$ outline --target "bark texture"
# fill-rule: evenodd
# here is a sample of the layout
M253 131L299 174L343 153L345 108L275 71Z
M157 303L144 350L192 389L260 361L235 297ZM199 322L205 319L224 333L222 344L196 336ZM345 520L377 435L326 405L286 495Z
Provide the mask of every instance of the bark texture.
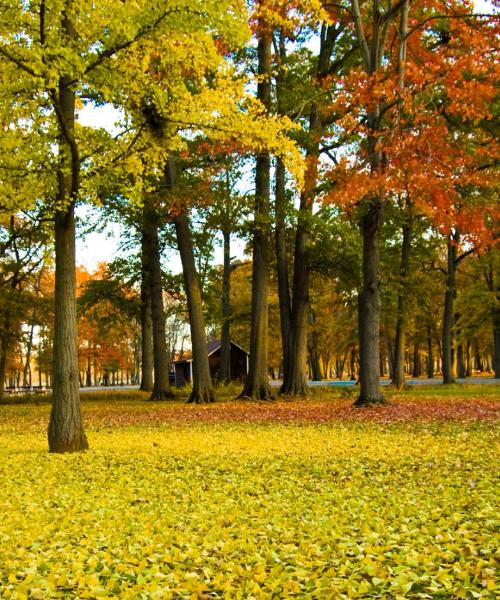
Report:
M57 205L59 209L55 213L55 310L53 360L53 383L52 404L48 430L49 451L55 453L73 452L85 450L88 446L80 410L79 385L79 371L77 350L76 291L75 258L75 222L74 207L79 191L79 180L80 160L77 145L74 136L75 114L75 96L68 77L62 76L59 81L58 88L50 97L58 119L60 129L59 148L60 161L58 173ZM76 33L69 19L65 14L62 21L62 34L69 39L76 37Z
M316 181L318 172L317 168L320 150L320 141L324 127L321 117L321 103L317 101L311 104L309 120L309 141L306 153L307 164L304 190L301 195L295 239L290 330L288 337L288 356L284 364L284 374L280 394L294 396L307 394L307 375L308 335L310 311L310 300L309 296L311 264L311 232ZM317 69L315 76L318 81L329 71L331 54L338 35L338 29L333 25L323 25L321 33L321 43Z
M151 300L151 288L149 278L149 258L144 236L143 234L141 248L141 375L140 390L149 392L153 391L154 384L153 379L153 354L152 331Z
M380 387L380 342L379 338L380 320L380 272L379 239L383 212L381 199L375 199L370 202L367 213L362 217L361 226L363 241L362 269L363 277L362 289L359 296L358 304L359 338L360 345L359 352L360 366L359 370L360 394L355 403L356 406L361 406L384 402Z
M253 243L252 292L250 349L249 372L240 398L251 398L264 400L272 398L269 382L268 367L268 289L269 267L269 223L270 219L269 210L270 186L270 158L268 153L264 152L256 157L256 167L255 214L254 222ZM258 71L260 78L258 85L257 96L269 111L271 101L271 37L268 31L262 30L258 43Z
M222 292L222 320L221 343L221 355L220 362L216 378L219 383L225 384L231 382L230 353L230 330L231 308L230 298L231 282L231 258L230 254L231 244L231 236L229 230L223 230L223 269Z
M402 231L403 236L402 241L400 271L400 278L399 280L400 290L398 294L396 329L394 347L394 362L392 384L398 389L403 387L405 382L404 374L405 356L406 320L406 284L409 274L411 243L411 224L404 224Z
M159 218L156 210L146 200L144 208L143 237L142 244L147 253L147 277L149 283L151 306L153 348L153 359L154 381L153 389L150 400L160 400L171 399L174 395L169 382L169 359L167 351L162 278L158 232Z
M195 261L192 237L188 215L182 212L174 220L177 242L182 265L184 285L188 308L192 350L192 390L187 403L209 403L215 401L215 395L210 372L207 348L201 289ZM165 173L168 188L172 190L175 186L176 178L175 163L174 158L170 157L167 162Z
M446 287L444 303L442 341L442 366L443 384L455 383L455 376L453 366L453 356L452 352L453 346L454 304L456 293L456 278L457 248L453 239L450 239L448 244L447 253L447 268Z
M216 401L210 373L205 330L201 292L198 276L196 271L191 232L188 218L186 214L180 214L175 220L175 226L178 246L182 262L184 285L188 307L192 349L192 363L193 387L187 403L207 403Z
M55 253L56 257L55 278L55 321L54 328L52 405L48 431L49 451L55 453L74 452L89 448L81 416L79 394L79 372L77 350L76 309L75 244L75 232L74 209L72 204L65 212L57 212L55 222ZM60 179L66 179L65 175L60 175Z

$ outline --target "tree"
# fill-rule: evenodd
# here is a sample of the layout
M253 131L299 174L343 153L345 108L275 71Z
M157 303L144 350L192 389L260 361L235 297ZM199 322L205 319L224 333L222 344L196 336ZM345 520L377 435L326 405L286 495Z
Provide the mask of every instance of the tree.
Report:
M491 156L496 156L495 144L476 125L481 119L491 119L490 104L495 95L489 77L495 68L487 56L494 50L486 43L494 27L493 21L473 17L465 4L455 3L439 12L425 2L410 6L405 0L386 7L377 2L362 5L352 0L350 13L362 62L362 68L353 68L338 91L335 104L341 118L336 126L357 140L356 158L344 159L331 171L336 185L331 195L337 203L357 207L363 241L363 283L359 298L360 360L360 393L358 405L384 401L379 386L380 346L380 266L379 245L385 205L408 192L418 211L426 215L437 225L448 231L470 221L473 213L479 229L484 228L486 211L477 195L466 198L462 191L468 186L488 187L491 183L492 161L486 159L486 147ZM448 126L453 121L461 122L461 128ZM464 102L474 108L463 111Z
M250 357L249 370L244 388L240 395L241 398L253 398L261 400L273 399L268 380L268 305L267 301L269 270L269 236L270 167L270 159L269 152L263 151L256 157L255 186L255 214L254 218L252 251L253 255L252 288L252 318L250 344ZM261 20L258 38L258 79L257 97L262 103L266 110L270 110L271 96L271 34L265 22Z

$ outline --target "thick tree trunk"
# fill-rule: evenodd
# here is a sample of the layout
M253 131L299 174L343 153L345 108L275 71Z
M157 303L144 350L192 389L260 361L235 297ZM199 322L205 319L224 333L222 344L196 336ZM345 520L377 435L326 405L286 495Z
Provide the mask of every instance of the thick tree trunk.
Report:
M196 270L191 233L187 214L181 214L174 219L178 246L182 263L184 284L188 307L190 325L192 353L193 388L187 403L202 403L215 401L215 396L212 384L208 358L201 292L198 277Z
M396 328L394 348L394 362L392 384L398 389L403 387L405 382L404 374L405 354L406 320L406 286L409 273L410 262L411 240L412 233L411 228L411 224L407 223L402 227L402 241L399 284L400 288L398 295Z
M268 289L269 267L269 230L270 166L270 157L266 151L256 157L256 167L255 214L254 221L253 244L252 291L252 306L249 371L244 388L239 398L272 399L269 383L268 366ZM269 111L271 101L271 37L269 31L263 30L258 41L258 73L261 78L258 84L257 96Z
M53 382L52 405L48 433L49 451L58 453L79 451L89 448L81 417L79 393L79 373L77 351L76 310L75 245L75 229L74 208L73 203L65 212L57 211L55 219L55 253L56 257L55 278L55 313L53 359Z
M79 372L77 350L76 289L75 256L75 227L74 204L78 196L80 160L74 139L75 97L69 79L62 77L59 83L59 88L53 99L61 130L59 146L60 164L58 179L57 205L61 206L55 215L55 312L53 358L53 382L52 405L48 430L49 451L57 453L80 451L89 448L81 417L79 391ZM70 37L76 35L73 28L67 17L63 18L63 28Z
M447 256L447 275L444 305L442 340L442 366L443 384L455 383L455 377L453 371L453 357L452 353L453 343L453 333L454 301L456 294L456 267L457 253L456 246L450 238L448 243Z
M380 273L379 238L382 221L383 211L381 199L373 199L368 205L366 214L362 217L361 228L363 239L363 251L362 262L363 282L358 304L359 335L360 347L359 353L360 363L359 377L360 385L360 394L355 403L356 407L385 402L380 387L379 357L380 353L379 341L380 319Z
M150 400L161 400L174 398L169 381L169 360L166 347L166 337L162 279L158 233L158 216L155 210L146 203L144 207L143 249L147 249L148 263L148 271L147 278L149 282L151 301L154 383L152 394Z
M221 343L221 356L220 363L216 378L219 383L229 383L231 380L230 355L231 346L230 331L231 308L230 299L231 259L230 255L231 243L231 233L227 230L223 230L223 250L224 254L223 267L222 294L222 320Z
M310 258L309 254L310 240L310 223L312 216L312 199L303 193L301 197L295 243L291 323L291 328L289 336L289 355L288 366L284 371L284 380L279 394L294 396L307 394L307 345L309 323L310 303L309 297L310 277Z
M140 390L148 392L152 392L154 388L153 373L153 344L152 340L153 332L151 302L151 289L149 273L150 272L148 248L146 246L146 240L144 234L142 238L141 259L141 375Z

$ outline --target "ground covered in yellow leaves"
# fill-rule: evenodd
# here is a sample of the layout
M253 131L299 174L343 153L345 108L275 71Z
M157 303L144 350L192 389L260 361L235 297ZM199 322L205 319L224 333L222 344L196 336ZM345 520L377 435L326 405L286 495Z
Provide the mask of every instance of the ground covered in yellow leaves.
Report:
M333 598L496 598L495 562L498 558L496 476L498 472L498 429L489 409L474 419L380 420L376 418L314 420L254 419L136 419L136 414L155 410L144 400L108 400L102 399L83 402L91 450L83 454L59 456L47 454L45 434L48 404L0 406L0 583L1 597L12 598ZM316 412L322 403L342 414L343 399L316 400L289 404L291 410ZM222 403L204 410L232 414L235 405ZM187 409L174 403L157 407L174 415ZM270 410L268 405L244 403L249 411Z

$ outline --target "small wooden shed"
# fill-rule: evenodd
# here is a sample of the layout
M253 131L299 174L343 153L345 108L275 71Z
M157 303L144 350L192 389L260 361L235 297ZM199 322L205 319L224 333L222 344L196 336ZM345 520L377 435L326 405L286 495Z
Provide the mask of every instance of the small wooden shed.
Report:
M249 354L239 345L231 341L230 360L231 379L234 381L243 381L248 372L249 360ZM175 376L175 387L181 387L192 381L192 357L176 360L174 364ZM214 340L206 344L209 361L209 365L211 376L215 377L219 368L222 348L220 340Z

